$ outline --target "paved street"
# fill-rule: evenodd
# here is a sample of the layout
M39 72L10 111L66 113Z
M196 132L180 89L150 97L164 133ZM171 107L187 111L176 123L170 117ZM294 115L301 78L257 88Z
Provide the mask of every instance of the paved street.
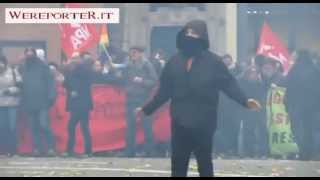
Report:
M17 176L23 177L34 176L38 177L49 176L87 176L102 177L129 176L136 176L140 177L145 176L162 176L166 177L170 176L170 159L164 158L157 158L153 159L149 158L138 158L134 159L120 158L98 157L84 159L70 158L38 158L24 157L10 158L0 157L0 176L4 177ZM232 176L236 177L245 176L320 176L320 162L316 162L312 161L308 162L279 160L214 160L216 176ZM190 169L189 176L198 176L197 168L193 159L190 164Z

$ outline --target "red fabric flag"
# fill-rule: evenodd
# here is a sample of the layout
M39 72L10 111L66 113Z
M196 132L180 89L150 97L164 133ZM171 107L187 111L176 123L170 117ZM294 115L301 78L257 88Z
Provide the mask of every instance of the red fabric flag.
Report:
M65 52L69 59L70 58L72 57L73 53L77 52L80 53L97 44L99 39L99 35L96 29L96 25L92 24L60 24L59 27L60 27L61 37L61 46ZM65 6L67 8L80 8L80 4L78 3L66 3Z
M259 47L257 50L257 55L263 55L267 57L271 58L280 62L284 70L284 74L287 74L290 68L290 62L291 60L290 55L286 46L281 40L278 36L277 34L272 31L270 26L265 22L263 26L261 34Z

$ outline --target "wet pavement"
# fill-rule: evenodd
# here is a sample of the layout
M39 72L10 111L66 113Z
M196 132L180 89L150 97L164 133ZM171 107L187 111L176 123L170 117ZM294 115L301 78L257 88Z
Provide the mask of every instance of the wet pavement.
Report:
M115 177L124 176L147 177L170 177L170 159L166 158L122 158L100 157L96 157L80 159L81 158L60 158L56 157L52 158L15 157L12 158L0 157L0 177L7 177L17 176L22 177L42 177L53 176L62 177L66 176L87 177ZM245 176L258 176L262 177L267 176L285 176L294 177L292 176L308 177L313 176L320 177L320 161L304 161L282 160L274 160L270 159L266 160L240 160L236 159L230 160L226 160L222 159L218 160L214 159L215 176L232 176L236 177ZM189 176L198 176L195 160L193 158L189 165Z

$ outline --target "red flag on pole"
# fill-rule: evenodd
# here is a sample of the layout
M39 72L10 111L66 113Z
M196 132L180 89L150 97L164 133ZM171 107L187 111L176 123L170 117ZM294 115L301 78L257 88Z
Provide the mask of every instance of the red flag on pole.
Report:
M61 45L63 49L68 57L68 58L72 57L73 53L77 52L80 53L93 46L96 45L99 39L97 30L96 29L96 25L92 24L60 24L59 27L60 27L61 37ZM78 3L66 3L65 6L67 8L80 8L80 4Z
M277 34L272 31L270 26L265 22L263 26L261 34L259 47L257 50L257 55L262 55L271 58L280 62L284 70L284 74L287 74L289 70L290 66L290 60L291 60L289 52L286 46L285 45L277 35Z

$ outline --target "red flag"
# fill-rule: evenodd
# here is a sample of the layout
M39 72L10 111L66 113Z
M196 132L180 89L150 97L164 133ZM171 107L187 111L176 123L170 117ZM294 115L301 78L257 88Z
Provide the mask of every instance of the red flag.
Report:
M284 74L287 74L289 70L290 66L290 59L291 61L290 55L286 46L285 45L277 35L277 34L272 31L269 25L265 22L263 26L261 34L259 47L257 50L257 54L259 55L263 55L267 57L271 58L280 62L284 70Z
M94 24L60 24L59 27L60 27L61 37L61 45L63 49L68 57L68 58L72 57L72 54L76 52L80 53L93 46L97 44L98 40L99 40L98 33ZM78 3L66 3L65 6L67 8L80 8L80 4Z

